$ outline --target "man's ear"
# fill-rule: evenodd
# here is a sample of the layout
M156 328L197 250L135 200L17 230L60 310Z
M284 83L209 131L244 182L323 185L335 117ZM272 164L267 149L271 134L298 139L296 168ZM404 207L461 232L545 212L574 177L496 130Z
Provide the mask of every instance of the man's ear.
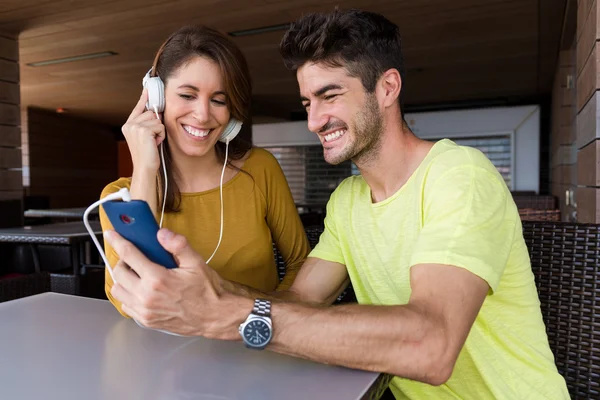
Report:
M397 69L393 68L384 72L380 78L378 84L380 87L381 94L383 101L383 106L387 108L396 104L400 95L402 88L402 80L399 73Z

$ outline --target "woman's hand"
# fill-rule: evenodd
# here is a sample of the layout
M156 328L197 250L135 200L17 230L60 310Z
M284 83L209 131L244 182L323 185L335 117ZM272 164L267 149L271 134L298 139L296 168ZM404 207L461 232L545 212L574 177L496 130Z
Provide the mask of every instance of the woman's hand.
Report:
M144 89L138 102L132 111L126 123L123 125L122 130L128 145L131 154L134 170L148 170L156 172L160 165L159 153L157 147L165 139L165 127L160 119L157 119L155 112L152 110L146 110L147 96L147 90Z

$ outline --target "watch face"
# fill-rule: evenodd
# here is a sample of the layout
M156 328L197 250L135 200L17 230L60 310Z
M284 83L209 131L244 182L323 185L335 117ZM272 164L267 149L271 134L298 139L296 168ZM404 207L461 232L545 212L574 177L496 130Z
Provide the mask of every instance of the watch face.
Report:
M269 325L263 320L257 319L249 322L244 328L242 333L246 343L251 346L256 347L262 347L266 345L270 340L271 336L271 329Z

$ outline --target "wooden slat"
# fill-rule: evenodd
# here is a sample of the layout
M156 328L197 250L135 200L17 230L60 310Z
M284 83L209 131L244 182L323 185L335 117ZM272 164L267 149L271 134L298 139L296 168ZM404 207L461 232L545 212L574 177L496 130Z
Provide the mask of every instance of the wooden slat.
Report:
M600 140L595 140L586 146L578 152L577 160L578 172L578 184L586 186L596 186L600 187Z
M21 133L19 127L15 126L0 126L0 146L5 147L17 147L21 145Z
M17 62L13 61L0 59L0 80L3 81L18 83L19 81L19 66Z
M22 186L22 172L20 171L4 170L0 169L0 190L6 191L10 191L21 190Z
M567 49L569 50L564 50L560 52L559 57L559 66L562 67L570 67L576 65L576 53L575 49Z
M577 161L576 157L576 153L573 146L567 144L565 145L559 146L556 150L552 155L552 159L551 164L552 166L563 165L568 165L575 164Z
M586 63L577 79L577 110L581 110L595 92L599 85L600 80L598 76L599 71L598 66L599 61L598 56L600 55L599 44L600 42L595 42L595 45L590 56L587 60Z
M575 122L572 121L569 125L565 126L561 126L559 129L559 138L560 144L572 144L574 143L576 139L576 135Z
M6 82L0 81L0 102L18 105L20 104L20 96L19 85L16 83Z
M596 0L577 0L577 38L579 38L582 34L585 22L589 16L591 12L591 8L593 5L596 6Z
M22 166L21 151L19 148L0 148L0 169L19 168Z
M577 115L576 124L576 134L577 140L576 144L578 149L582 148L598 137L600 137L600 127L597 122L597 115L599 115L598 92L596 92L580 113Z
M577 218L578 222L587 223L600 223L600 189L587 187L578 187L576 192L577 204Z
M580 22L584 24L580 35L577 40L576 62L577 68L577 74L579 75L584 67L585 64L591 53L597 39L597 13L596 0L595 0L594 4L585 20Z
M14 40L3 37L0 36L0 58L1 58L13 61L18 61L19 54L18 43Z
M0 190L0 201L7 200L13 200L22 199L23 197L23 192L21 191L10 191Z
M18 105L0 103L0 125L9 125L18 126L20 119L20 111Z

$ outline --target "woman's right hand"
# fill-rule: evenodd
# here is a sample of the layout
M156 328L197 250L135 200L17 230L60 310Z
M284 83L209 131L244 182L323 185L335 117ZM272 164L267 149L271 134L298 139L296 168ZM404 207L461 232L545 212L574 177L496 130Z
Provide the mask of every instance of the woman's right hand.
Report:
M147 96L147 89L144 89L138 102L132 111L126 123L123 125L122 130L129 148L132 159L134 170L148 170L157 171L160 165L159 155L157 146L165 139L165 128L161 120L157 118L154 110L146 110Z

